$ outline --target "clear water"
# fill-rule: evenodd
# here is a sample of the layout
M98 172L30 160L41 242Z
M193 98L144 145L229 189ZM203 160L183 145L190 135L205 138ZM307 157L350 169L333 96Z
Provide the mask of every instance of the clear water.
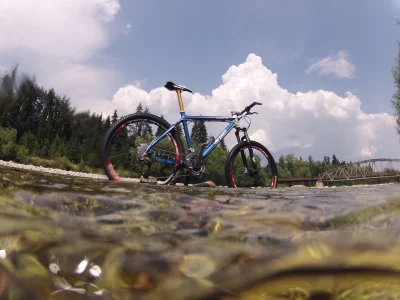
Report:
M164 187L131 183L118 183L0 168L0 299L395 299L400 298L400 184L368 186L326 188L249 189L196 188L175 186Z

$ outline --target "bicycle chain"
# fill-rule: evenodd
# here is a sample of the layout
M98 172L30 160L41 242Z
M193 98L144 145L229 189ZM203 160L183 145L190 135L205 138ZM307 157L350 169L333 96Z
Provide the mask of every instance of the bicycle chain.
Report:
M167 153L176 154L176 152L174 152L162 149L154 148L154 151L156 155L161 153L162 152ZM175 178L177 178L186 177L191 175L192 174L187 174L185 175L180 175ZM175 160L175 158L171 158L167 156L167 159ZM165 178L163 177L155 177L158 178Z

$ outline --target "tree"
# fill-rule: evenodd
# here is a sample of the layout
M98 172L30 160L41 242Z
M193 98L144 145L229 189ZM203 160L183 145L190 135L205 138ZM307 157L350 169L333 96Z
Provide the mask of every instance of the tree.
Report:
M332 165L338 165L339 164L339 160L337 158L335 154L333 154L332 159Z
M223 138L220 143L221 148L226 151L227 151L227 147Z
M199 121L195 121L194 123L194 126L192 127L191 138L194 142L199 144L206 143L207 141L208 134L207 133L207 129L205 124L203 120Z
M289 170L291 175L292 175L293 177L296 172L296 162L297 160L293 153L292 153L285 155L285 165L288 170Z
M161 134L165 132L165 129L164 129L159 126L158 127L156 133L156 137L160 136ZM164 120L165 120L164 116L162 115L159 117Z
M105 130L109 130L109 129L111 126L111 121L109 116L108 116L105 121L105 122L104 126Z
M136 109L136 113L143 113L143 108L141 102L140 102L137 107Z
M116 122L117 124L118 118L117 109L116 111L115 109L111 120L111 124L114 125Z
M278 161L278 165L282 168L285 168L285 157L282 155L281 154Z
M143 125L143 135L149 134L151 135L153 134L152 129L150 125L151 124L145 123ZM146 107L144 111L144 113L150 114L150 111L148 107Z
M392 97L391 102L395 109L395 113L396 121L397 126L396 127L398 134L400 134L400 41L397 41L398 45L398 52L396 57L394 66L392 68L392 73L394 81L395 88L395 92ZM397 25L400 25L400 20L397 20Z

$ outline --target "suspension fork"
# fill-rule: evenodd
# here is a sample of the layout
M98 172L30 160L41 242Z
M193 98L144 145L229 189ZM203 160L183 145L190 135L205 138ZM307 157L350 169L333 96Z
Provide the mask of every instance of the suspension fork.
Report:
M235 134L236 137L239 144L242 141L246 141L246 143L250 143L250 139L246 128L242 129L237 128ZM257 166L253 158L254 158L253 151L251 147L249 147L249 152L253 168L254 171L250 172L253 173L258 173ZM246 159L245 154L243 150L240 151L240 152L243 164L245 168L246 172L248 172L248 164ZM241 138L240 139L239 132L239 131L243 131L244 132L244 136ZM252 175L254 174L249 174Z

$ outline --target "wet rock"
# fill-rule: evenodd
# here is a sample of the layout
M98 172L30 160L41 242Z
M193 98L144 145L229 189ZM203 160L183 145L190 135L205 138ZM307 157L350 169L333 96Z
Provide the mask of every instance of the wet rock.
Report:
M291 186L291 189L302 188L308 188L304 185L295 185Z
M324 183L321 181L317 181L315 185L316 188L323 188L324 187Z
M153 177L149 176L150 177L146 178L143 176L141 176L140 179L140 183L144 183L157 184L157 179Z
M192 185L195 187L211 187L213 188L218 187L211 181L207 181L205 182L194 184Z

